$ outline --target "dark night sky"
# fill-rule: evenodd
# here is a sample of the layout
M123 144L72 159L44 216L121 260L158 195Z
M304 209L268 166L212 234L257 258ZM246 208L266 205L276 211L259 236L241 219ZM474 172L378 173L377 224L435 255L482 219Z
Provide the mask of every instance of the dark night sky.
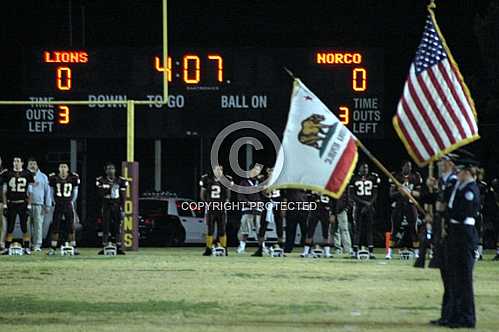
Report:
M169 48L192 47L254 46L273 47L304 47L311 46L382 47L385 53L385 118L389 119L394 111L411 61L420 38L426 13L427 0L392 0L264 1L221 0L213 1L169 0ZM72 5L71 15L73 48L128 47L161 46L162 40L161 15L161 0L52 0L27 0L20 2L4 1L1 6L0 34L3 50L1 54L3 87L0 96L23 96L17 73L22 69L26 53L35 48L70 48L69 15L68 4ZM479 110L489 92L484 77L485 66L474 31L474 19L486 13L490 3L498 0L437 0L437 18L444 35L471 89Z

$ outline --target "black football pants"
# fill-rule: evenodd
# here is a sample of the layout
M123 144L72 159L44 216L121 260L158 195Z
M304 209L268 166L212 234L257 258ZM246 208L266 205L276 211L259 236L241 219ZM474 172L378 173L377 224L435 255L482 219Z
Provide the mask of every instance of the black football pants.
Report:
M119 202L104 202L102 210L103 220L103 237L102 237L104 247L109 241L109 234L111 241L115 241L117 245L121 245L121 226L122 220L121 207Z
M276 235L279 241L283 238L283 220L281 214L281 212L275 207L270 210L266 209L265 208L262 212L260 220L260 227L258 233L259 240L260 239L264 239L267 228L267 213L273 213L274 221L276 229Z
M313 239L317 225L320 221L321 226L323 241L323 246L329 243L330 214L329 210L322 208L318 206L317 209L311 211L308 216L307 221L307 239Z
M53 220L51 228L51 241L56 242L59 240L59 236L60 230L63 220L64 220L66 226L67 236L67 241L74 241L74 218L75 220L74 209L72 203L68 201L69 202L64 202L56 203L54 210L53 216Z
M374 213L374 209L370 207L365 207L362 205L354 207L353 215L354 221L354 236L353 247L358 249L363 244L367 245L369 248L373 248L373 235Z
M215 224L217 228L217 236L219 237L224 236L226 232L225 227L226 229L226 213L223 211L208 211L207 216L207 220L208 236L213 236L215 229Z
M28 231L27 223L28 219L28 212L27 203L9 203L8 206L6 218L7 218L7 234L12 234L14 230L16 221L16 217L19 216L21 228L22 231L25 235Z
M296 235L296 229L299 224L300 226L302 238L302 243L306 236L307 228L306 224L308 215L308 211L296 210L288 210L286 217L286 231L285 252L291 253L294 247Z

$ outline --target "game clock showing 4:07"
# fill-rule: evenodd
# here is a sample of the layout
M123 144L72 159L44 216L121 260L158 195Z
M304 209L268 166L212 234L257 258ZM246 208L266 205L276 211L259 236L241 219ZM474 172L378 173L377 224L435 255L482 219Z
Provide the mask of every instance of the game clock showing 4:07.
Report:
M32 53L32 60L25 76L27 99L39 102L54 100L85 100L91 103L86 106L58 105L31 105L23 109L23 134L64 136L69 137L120 137L124 135L126 105L116 105L112 101L145 100L150 103L135 109L140 122L136 128L138 137L159 136L175 136L187 131L195 131L201 134L212 135L221 129L211 125L212 133L205 128L206 120L215 123L225 123L230 119L250 118L259 120L280 129L286 121L291 87L291 80L283 68L288 67L309 86L354 134L360 137L383 138L382 96L383 90L383 53L376 49L353 50L327 48L307 49L261 49L249 48L200 50L187 48L173 50L164 62L159 49L128 48L124 49L72 50L37 50ZM169 94L166 107L162 102L162 86L164 73L169 85ZM0 127L0 131L12 129ZM193 123L192 118L200 120Z

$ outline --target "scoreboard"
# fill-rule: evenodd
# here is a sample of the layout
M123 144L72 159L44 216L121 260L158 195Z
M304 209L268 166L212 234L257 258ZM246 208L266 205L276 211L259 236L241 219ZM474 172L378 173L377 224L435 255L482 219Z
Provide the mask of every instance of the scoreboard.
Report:
M43 102L55 100L89 100L89 105L53 105L43 104L0 108L0 133L25 136L84 137L123 137L126 132L126 104L112 104L114 101L141 100L149 103L136 106L136 135L143 138L181 136L192 133L203 135L216 135L224 126L234 121L251 119L265 123L280 134L286 122L292 83L284 68L288 68L308 86L356 136L371 138L383 138L384 117L383 100L383 52L378 49L352 49L328 47L277 49L268 48L204 49L187 48L173 50L164 64L160 49L148 48L88 49L39 49L26 56L25 67L19 78L22 83L24 100ZM163 73L166 73L169 86L169 94L166 106L162 102ZM13 99L3 95L2 99Z

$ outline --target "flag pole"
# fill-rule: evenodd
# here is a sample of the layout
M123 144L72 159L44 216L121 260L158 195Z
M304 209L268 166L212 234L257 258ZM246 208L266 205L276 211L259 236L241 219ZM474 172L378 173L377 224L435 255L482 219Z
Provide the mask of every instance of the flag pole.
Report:
M398 189L409 201L414 203L418 210L424 215L427 213L425 211L418 202L412 195L411 193L403 189L403 186L383 164L365 147L361 141L356 138L357 145L367 156L382 172L396 184Z
M430 2L427 6L427 9L430 11L436 8L435 0L430 0Z
M293 80L296 80L297 79L294 75L287 67L283 67L283 68L288 74L292 79L293 77Z
M434 162L430 162L428 168L428 176L429 178L433 178L434 176ZM428 204L427 207L428 214L431 216L433 216L433 206L432 204ZM430 187L429 190L430 193L433 193L433 187Z

